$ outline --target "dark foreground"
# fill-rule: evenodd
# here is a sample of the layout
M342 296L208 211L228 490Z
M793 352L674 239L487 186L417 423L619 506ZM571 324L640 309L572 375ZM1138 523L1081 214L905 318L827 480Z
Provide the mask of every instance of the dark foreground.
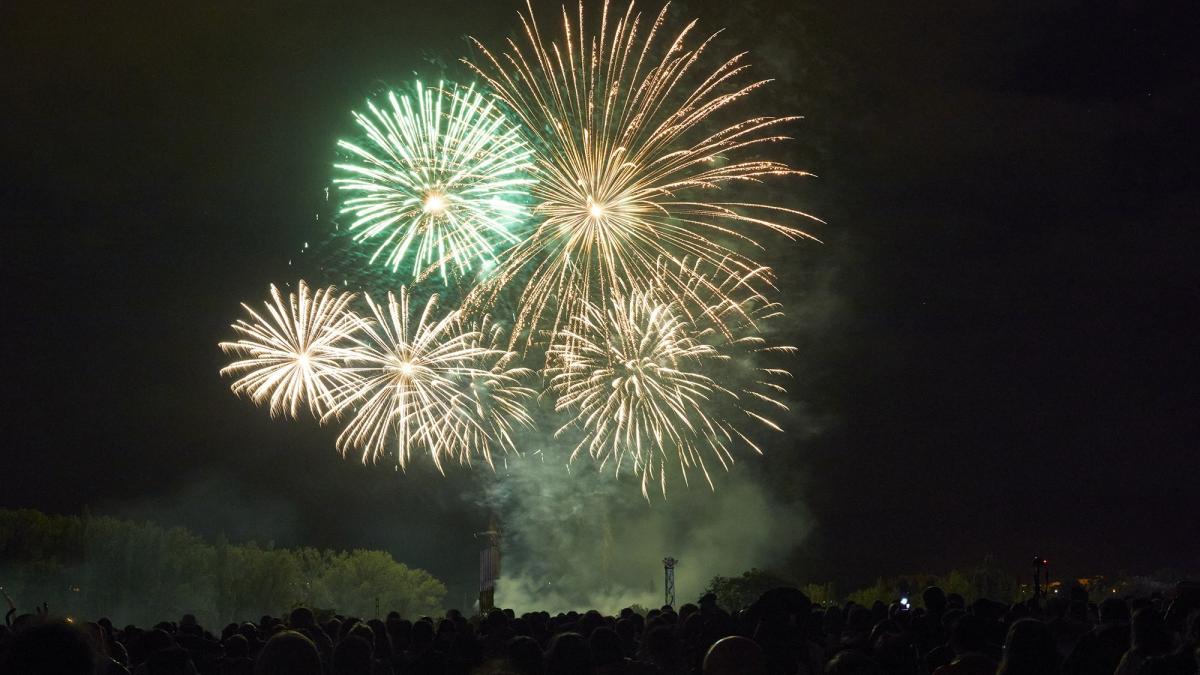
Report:
M795 589L776 589L743 610L730 612L717 606L711 594L695 604L649 611L644 617L630 609L609 617L594 611L553 615L495 610L471 619L452 609L444 618L405 619L393 611L383 620L332 615L323 618L302 607L281 618L265 616L254 622L227 625L214 633L189 615L148 628L115 626L107 619L81 623L54 618L44 610L18 616L12 611L0 631L0 672L6 674L161 674L432 675L477 673L526 675L593 674L873 674L934 675L993 674L1148 675L1197 673L1200 644L1200 605L1195 592L1183 587L1170 597L1108 598L1092 603L1081 589L1043 601L1028 601L1009 606L982 599L968 603L931 586L911 611L900 603L819 607Z

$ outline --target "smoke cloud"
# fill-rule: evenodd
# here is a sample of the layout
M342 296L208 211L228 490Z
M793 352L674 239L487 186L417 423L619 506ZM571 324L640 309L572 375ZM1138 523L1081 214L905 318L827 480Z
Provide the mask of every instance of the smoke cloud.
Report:
M304 544L299 513L289 500L268 495L259 490L250 489L240 481L226 475L199 477L163 494L99 505L97 511L102 514L140 522L151 521L166 527L184 526L206 537L224 534L235 542L257 541L262 544L271 543L282 546Z
M713 475L718 487L714 493L701 479L688 487L679 485L665 498L655 494L649 504L641 495L638 482L628 475L617 481L610 473L599 473L582 461L568 467L537 454L511 461L485 489L484 505L495 513L503 532L503 566L496 597L497 605L520 611L539 609L559 611L593 608L609 613L634 604L652 608L664 604L662 559L669 555L679 560L676 570L677 603L696 601L714 575L737 575L753 566L766 567L781 561L809 532L812 521L802 504L781 501L764 491L749 470L738 464L730 472Z

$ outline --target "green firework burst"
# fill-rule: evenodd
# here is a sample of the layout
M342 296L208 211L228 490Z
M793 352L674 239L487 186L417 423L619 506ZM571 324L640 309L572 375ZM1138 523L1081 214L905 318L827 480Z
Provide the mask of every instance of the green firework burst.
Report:
M495 264L498 253L517 242L528 215L525 205L531 181L527 174L531 154L515 126L508 122L486 97L471 87L439 84L435 89L416 82L411 93L388 92L386 106L368 102L369 114L353 113L364 136L360 142L339 141L338 146L348 154L348 161L334 165L342 174L334 180L343 197L339 214L353 216L349 229L355 241L375 247L369 263L384 265L416 282L436 272L446 282L450 275L470 270L477 265L485 269Z

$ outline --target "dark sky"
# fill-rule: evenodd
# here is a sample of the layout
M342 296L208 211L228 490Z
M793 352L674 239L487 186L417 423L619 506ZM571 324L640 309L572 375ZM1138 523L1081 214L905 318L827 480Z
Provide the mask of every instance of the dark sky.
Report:
M721 49L750 48L759 73L779 80L757 103L771 113L802 113L791 158L820 177L797 184L788 199L829 222L815 231L826 243L773 246L801 355L795 364L804 414L756 465L764 490L805 503L815 528L783 565L799 577L856 584L884 575L972 564L990 552L1016 571L1038 551L1071 572L1147 572L1164 567L1200 569L1196 448L1200 373L1196 335L1200 190L1198 186L1195 26L1166 4L1073 2L743 3L691 0L676 14L700 16L703 28L729 28ZM466 33L493 41L516 30L516 0L397 2L112 4L87 10L75 4L7 2L0 11L0 167L3 385L0 436L0 506L129 514L243 538L336 547L383 546L447 579L471 579L473 533L487 518L471 498L475 478L455 471L446 480L421 467L405 475L338 457L330 430L277 422L229 394L217 348L242 302L295 275L288 263L308 240L320 240L335 139L352 127L348 112L383 84L437 76L467 50Z

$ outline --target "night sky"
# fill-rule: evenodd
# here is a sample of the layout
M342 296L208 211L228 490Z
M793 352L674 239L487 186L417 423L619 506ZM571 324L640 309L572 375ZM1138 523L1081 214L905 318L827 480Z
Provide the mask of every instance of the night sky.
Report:
M769 563L803 580L865 584L879 576L971 565L990 553L1016 573L1035 552L1072 575L1200 568L1196 450L1200 373L1196 333L1200 207L1194 92L1200 77L1192 25L1166 5L1136 2L966 2L848 3L687 1L674 14L700 17L702 31L727 27L721 50L751 49L756 74L777 80L747 113L801 114L787 157L819 177L773 186L771 194L828 221L812 229L824 244L770 242L797 356L797 415L763 458L743 458L765 492L805 506L812 529L791 554ZM8 1L0 10L0 167L3 383L0 410L0 506L118 514L287 545L378 547L465 587L476 561L472 536L488 519L473 497L479 477L457 470L444 479L422 464L403 473L342 458L333 449L334 430L278 421L229 393L218 348L243 300L260 299L269 283L295 281L297 255L329 229L326 195L336 138L353 130L349 112L384 85L459 73L468 33L491 43L518 30L517 0L397 2L157 4L96 6Z

